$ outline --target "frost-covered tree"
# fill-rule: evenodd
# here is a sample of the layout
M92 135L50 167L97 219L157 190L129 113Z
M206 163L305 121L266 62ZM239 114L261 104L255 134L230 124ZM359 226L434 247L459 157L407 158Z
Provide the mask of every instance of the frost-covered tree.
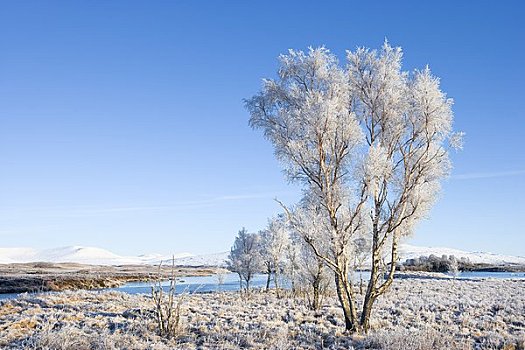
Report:
M301 259L302 241L297 240L295 235L291 232L288 246L286 248L285 252L285 256L284 275L290 284L291 290L294 296L297 296L301 282Z
M279 293L279 284L280 274L283 269L285 261L285 252L289 245L289 235L285 218L281 215L269 220L268 227L259 233L262 261L266 269L268 275L266 288L269 288L271 274L273 274L274 283L277 293Z
M306 242L334 273L336 290L343 312L347 329L355 331L368 330L372 307L377 297L384 293L392 283L398 255L398 243L401 238L412 233L416 223L428 213L440 189L440 181L449 171L448 146L461 147L461 134L452 134L452 102L440 89L438 79L432 75L428 67L410 74L401 70L402 49L391 47L386 41L380 52L362 48L347 53L347 65L342 67L335 56L324 48L310 49L306 52L290 50L287 55L281 55L278 79L265 81L262 91L247 101L246 105L251 115L250 124L255 128L261 129L274 146L276 156L282 163L289 180L304 184L305 197L313 211L317 211L319 225L324 228L315 238L305 237ZM369 253L371 272L360 316L357 310L356 296L350 279L352 242L361 235L367 237L371 243Z
M303 243L301 246L301 262L298 270L299 280L306 296L311 309L316 310L320 308L323 298L328 292L332 283L331 275L325 263L315 255L310 246Z
M266 291L269 291L271 282L271 279L274 269L273 261L269 255L262 253L261 256L261 263L267 276L266 287ZM264 239L265 232L260 230L259 235L262 242Z
M456 278L459 276L460 272L458 261L454 255L450 255L448 259L448 267L447 272L451 274Z
M329 271L324 260L319 253L321 251L326 251L326 245L323 245L324 240L318 239L323 236L327 228L324 223L319 211L314 208L312 204L305 198L292 214L288 211L289 217L294 219L289 221L289 229L291 233L290 246L290 251L295 250L295 268L297 287L300 291L302 295L306 295L311 308L317 310L320 306L322 296L328 291L330 284L328 276ZM317 248L317 255L312 246L314 241Z
M228 269L238 274L240 286L241 290L249 291L251 281L256 273L260 272L261 268L261 261L259 235L252 233L248 233L246 229L242 228L238 233L230 252L227 262Z
M316 255L310 246L306 243L301 235L294 235L295 246L299 248L299 257L297 265L297 275L298 287L306 297L309 305L311 309L316 310L320 308L324 296L328 293L333 282L332 275L323 260Z

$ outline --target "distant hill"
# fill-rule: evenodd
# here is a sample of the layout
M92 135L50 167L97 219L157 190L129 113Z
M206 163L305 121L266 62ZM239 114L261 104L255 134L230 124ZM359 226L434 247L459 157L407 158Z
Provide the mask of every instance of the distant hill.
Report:
M452 248L438 247L423 247L406 244L400 244L400 251L401 261L408 259L419 258L417 257L434 255L440 257L443 255L453 255L457 258L467 258L471 263L478 264L482 264L480 263L495 265L516 264L525 265L525 257L503 255L484 252L468 252Z
M67 246L58 248L38 250L31 248L0 248L0 264L16 263L39 262L64 263L73 263L97 265L124 265L157 264L162 260L171 259L171 256L151 255L143 255L135 257L131 256L121 256L101 248L77 246ZM177 253L174 258L183 258L193 255L189 253Z
M166 255L152 254L136 256L121 256L102 248L75 246L68 246L51 249L38 250L31 248L0 248L0 264L38 262L66 263L66 262L97 265L126 265L159 264L162 260L164 264L171 264L172 255ZM400 261L426 256L435 255L439 257L443 255L453 255L457 258L467 258L473 263L482 263L494 265L519 264L525 265L525 257L510 256L481 252L468 252L456 249L440 247L422 247L405 244L400 244ZM194 255L190 253L178 253L174 254L176 266L225 266L229 251L211 254L201 255Z
M178 265L187 266L213 266L226 267L226 262L228 258L229 252L222 252L220 253L216 253L212 254L191 256L175 259L175 263Z

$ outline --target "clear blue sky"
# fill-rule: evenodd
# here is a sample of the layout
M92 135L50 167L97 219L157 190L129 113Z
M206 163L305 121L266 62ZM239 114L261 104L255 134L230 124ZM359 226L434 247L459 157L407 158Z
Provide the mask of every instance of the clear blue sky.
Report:
M404 69L420 68L427 64L442 80L442 87L455 101L455 128L467 132L465 150L453 155L453 177L445 183L444 190L429 219L420 225L411 243L520 255L525 255L525 87L525 23L525 6L522 1L441 1L329 2L285 1L12 1L0 2L0 246L29 246L41 248L69 245L101 246L121 254L182 251L205 253L228 250L238 229L244 226L253 231L263 228L268 217L280 210L273 200L274 196L290 204L299 198L298 188L287 184L274 157L270 144L248 126L248 115L241 100L258 92L263 77L274 76L277 66L276 56L291 48L325 45L344 60L344 51L358 46L379 47L386 36L392 44L404 47Z

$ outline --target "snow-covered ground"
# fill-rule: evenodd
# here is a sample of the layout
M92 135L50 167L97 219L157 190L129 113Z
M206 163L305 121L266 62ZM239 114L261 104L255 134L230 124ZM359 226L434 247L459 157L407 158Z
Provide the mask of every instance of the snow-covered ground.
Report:
M525 349L525 333L523 311L525 307L525 281L487 280L479 281L411 278L394 281L391 291L378 299L372 314L370 334L354 336L344 332L344 320L335 295L326 297L318 311L309 310L307 300L287 295L278 299L274 293L254 292L248 299L235 292L197 294L191 293L179 298L181 310L179 337L168 339L158 336L154 304L148 295L133 295L116 292L93 292L81 291L41 294L27 294L17 299L0 302L0 349L54 349L58 350L117 349L157 350L170 349L286 349L423 350L434 349L467 350Z
M170 263L172 255L151 254L136 256L121 256L102 248L75 246L69 246L59 248L40 250L29 248L0 248L0 264L35 262L50 262L54 263L67 262L98 265L119 265L146 264ZM435 255L439 257L443 255L453 255L457 258L467 258L473 263L483 263L495 265L512 264L525 264L525 257L510 256L481 252L468 252L456 249L439 247L424 247L402 244L400 248L400 261L417 257ZM193 266L225 266L229 252L222 252L205 255L194 255L190 253L174 253L176 265Z

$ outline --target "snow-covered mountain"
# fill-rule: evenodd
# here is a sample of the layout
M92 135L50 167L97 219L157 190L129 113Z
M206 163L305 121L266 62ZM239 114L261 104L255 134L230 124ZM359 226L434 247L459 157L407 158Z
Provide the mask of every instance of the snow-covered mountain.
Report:
M175 264L179 265L188 266L213 266L226 267L226 262L228 258L229 252L222 252L220 253L216 253L212 254L191 256L175 259Z
M40 250L29 248L0 248L0 264L35 262L50 262L54 263L65 262L99 265L113 265L158 264L162 261L165 265L171 263L172 255L151 254L136 256L121 256L101 248L76 246L69 246L59 248ZM510 256L481 252L468 252L456 249L437 247L422 247L405 244L400 244L400 261L417 257L435 255L439 257L443 255L453 255L457 258L467 257L472 263L484 263L496 265L509 264L525 264L525 257ZM195 255L188 253L182 253L174 254L176 266L226 266L228 251L206 255Z
M468 252L452 248L438 247L423 247L406 244L400 244L400 253L401 261L405 261L407 259L417 258L421 256L427 256L434 255L440 257L443 255L453 255L457 258L468 258L471 263L483 263L496 265L509 264L521 264L525 265L525 257L515 256L511 256L496 254L485 252Z
M56 248L39 250L31 248L0 248L0 264L13 263L41 262L62 263L73 263L99 265L123 265L146 264L157 264L162 260L171 260L171 256L164 256L156 254L152 255L130 256L121 256L101 248L76 246L58 247ZM174 255L176 259L192 256L190 253L179 253Z

